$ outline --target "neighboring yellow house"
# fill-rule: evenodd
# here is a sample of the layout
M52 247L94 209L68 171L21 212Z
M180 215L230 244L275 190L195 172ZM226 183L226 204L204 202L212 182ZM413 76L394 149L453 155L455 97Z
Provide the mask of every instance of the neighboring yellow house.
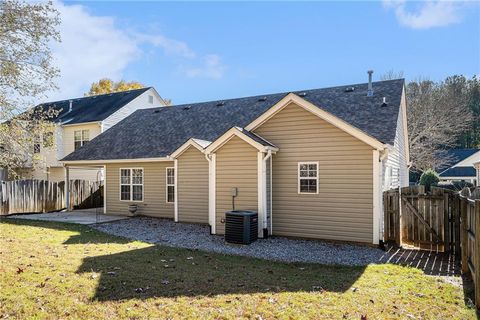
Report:
M65 177L65 171L62 164L59 160L82 147L97 136L104 132L137 110L141 109L165 106L165 103L153 87L112 93L45 103L38 106L47 109L52 108L58 111L58 115L52 120L55 124L53 140L53 148L46 148L41 141L33 146L39 165L34 168L23 168L24 175L28 178L55 181L63 181ZM72 168L69 179L79 179L95 181L99 179L103 181L103 170L96 168Z
M409 158L404 79L398 79L336 87L182 105L138 111L87 145L62 159L67 171L74 167L104 168L106 194L104 208L105 214L129 214L129 205L137 204L139 214L172 219L176 221L209 224L213 234L224 234L225 212L232 209L253 210L259 214L258 236L274 235L348 241L378 244L383 237L382 191L408 185L408 168Z

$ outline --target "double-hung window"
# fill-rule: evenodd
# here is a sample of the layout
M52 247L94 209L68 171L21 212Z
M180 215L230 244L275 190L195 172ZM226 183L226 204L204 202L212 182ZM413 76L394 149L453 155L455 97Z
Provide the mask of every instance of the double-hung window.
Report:
M129 168L127 169L120 169L120 200L125 201L136 201L140 202L143 201L143 169L139 168Z
M75 131L74 132L74 150L76 150L87 143L89 140L89 130L77 130Z
M172 167L167 167L166 170L166 202L169 203L174 203L175 201L175 169Z
M318 194L318 162L298 162L298 193L303 194Z

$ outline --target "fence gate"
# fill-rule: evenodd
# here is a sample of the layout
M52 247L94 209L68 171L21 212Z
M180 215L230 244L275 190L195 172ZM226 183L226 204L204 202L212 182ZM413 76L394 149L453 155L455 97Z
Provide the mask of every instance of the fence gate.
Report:
M407 244L418 248L439 251L448 251L457 254L460 252L460 215L459 211L460 203L453 191L440 188L432 188L431 192L426 193L424 186L413 186L384 192L384 237L385 241L392 241L400 245Z

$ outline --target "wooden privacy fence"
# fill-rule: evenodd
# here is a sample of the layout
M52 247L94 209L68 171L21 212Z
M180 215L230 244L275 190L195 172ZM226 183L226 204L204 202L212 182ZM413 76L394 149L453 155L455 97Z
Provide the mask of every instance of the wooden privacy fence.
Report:
M0 181L0 215L7 215L19 213L36 213L54 211L60 210L66 208L65 193L65 181L55 182L39 180L18 180L14 181ZM101 182L95 182L83 180L70 180L70 203L72 207L90 208L104 202L98 200L98 191L101 186Z
M461 261L462 274L470 274L474 283L475 293L475 305L480 308L480 187L471 192L467 187L461 193L439 188L432 188L431 193L425 193L424 187L420 186L402 188L398 190L391 190L384 193L384 240L393 241L400 245L407 244L422 249L452 252Z
M388 191L384 193L384 237L385 241L393 241L399 245L406 244L420 248L438 251L448 251L454 253L459 253L460 249L460 223L459 204L458 199L453 191L440 188L432 188L431 192L426 193L424 186L412 186Z
M464 189L458 198L459 198L461 217L461 242L462 250L461 259L462 273L471 275L474 284L475 292L475 303L477 307L480 307L480 197L478 194L473 196L470 194L468 189Z

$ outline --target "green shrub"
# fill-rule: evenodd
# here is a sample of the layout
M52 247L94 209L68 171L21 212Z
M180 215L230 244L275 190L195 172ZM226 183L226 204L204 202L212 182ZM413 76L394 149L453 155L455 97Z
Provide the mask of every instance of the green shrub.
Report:
M420 179L420 185L424 185L426 190L426 191L430 191L431 187L434 186L438 185L439 179L439 175L434 170L430 169L424 171L421 176Z

